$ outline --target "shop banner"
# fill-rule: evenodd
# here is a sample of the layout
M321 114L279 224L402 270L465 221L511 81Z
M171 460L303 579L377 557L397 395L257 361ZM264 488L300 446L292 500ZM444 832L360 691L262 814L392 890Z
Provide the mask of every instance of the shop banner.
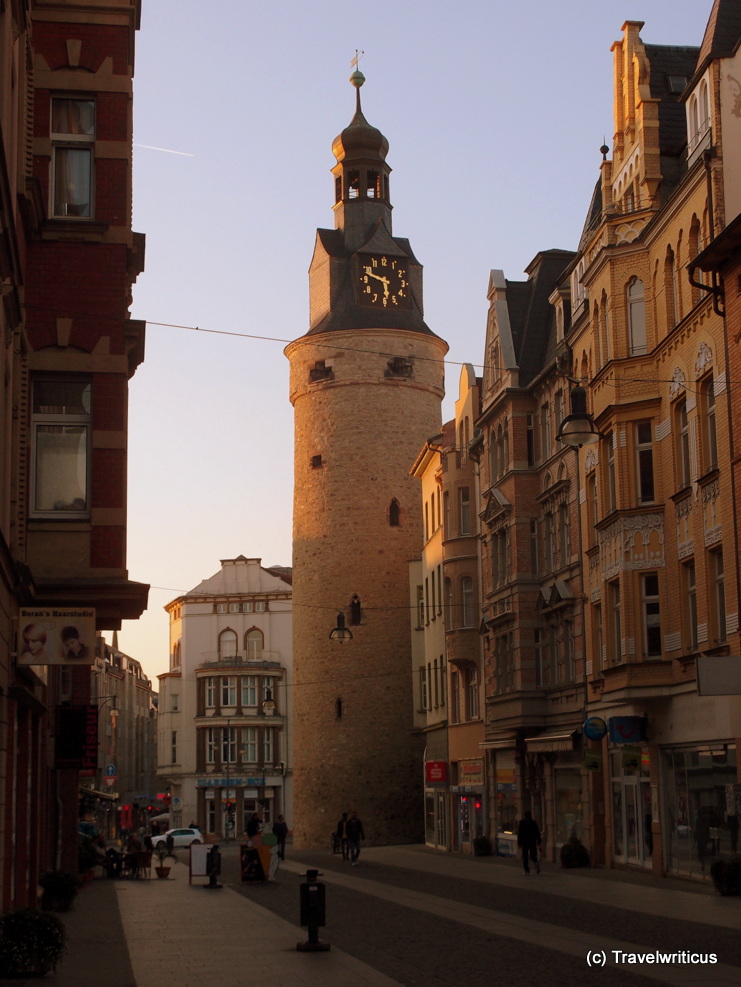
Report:
M19 612L18 665L65 665L72 666L93 664L95 656L95 642L96 612L94 608L21 608Z

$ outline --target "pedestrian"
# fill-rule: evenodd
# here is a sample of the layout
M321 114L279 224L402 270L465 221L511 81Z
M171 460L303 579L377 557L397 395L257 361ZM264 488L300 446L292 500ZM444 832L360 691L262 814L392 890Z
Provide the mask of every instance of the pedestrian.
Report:
M341 851L343 860L349 860L349 855L347 829L348 812L343 812L341 818L338 822L335 835L336 845L338 845Z
M347 842L352 866L356 866L360 851L360 841L365 839L362 822L358 817L356 812L352 811L346 824Z
M261 824L260 818L257 812L253 812L247 824L246 833L249 843L256 845L260 842Z
M272 825L272 832L277 839L278 853L280 860L285 860L285 847L288 831L288 827L283 815L278 815L276 822Z
M537 823L533 820L530 810L524 812L524 818L519 821L517 839L518 845L521 849L523 861L523 875L529 875L529 859L535 865L536 873L540 874L540 866L538 856L538 849L542 840L540 829Z

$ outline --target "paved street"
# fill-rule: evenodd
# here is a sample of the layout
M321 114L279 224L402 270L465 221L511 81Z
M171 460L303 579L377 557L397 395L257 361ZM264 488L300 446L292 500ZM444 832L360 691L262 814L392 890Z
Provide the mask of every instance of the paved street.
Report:
M741 982L741 902L713 895L708 885L603 871L567 872L548 864L540 876L523 877L517 863L494 858L473 860L435 853L420 847L366 849L356 869L330 853L290 854L273 886L238 885L239 891L289 921L298 920L299 885L307 865L319 866L327 887L327 925L321 934L334 945L405 985L452 985L464 980L467 985L492 985L493 979L515 985L545 984L593 984L724 983ZM711 965L668 966L632 963L614 967L612 950L717 953L718 962ZM609 970L591 969L585 960L589 948L607 952ZM227 856L224 869L227 879L236 879L236 862Z
M63 917L70 931L71 949L57 973L46 980L53 987L156 987L172 982L181 987L238 987L258 982L269 987L395 987L455 987L548 985L653 987L658 984L724 987L741 983L741 899L719 897L709 885L606 870L569 872L546 863L540 876L523 877L516 862L495 858L462 858L416 846L365 849L356 868L328 852L301 854L290 852L272 884L244 884L239 880L238 845L222 846L222 890L204 890L205 878L188 879L187 853L181 850L169 880L96 881L79 895L74 911ZM319 935L332 945L329 953L303 954L294 948L308 936L299 925L299 886L308 865L319 869L326 884L327 923ZM693 954L715 954L717 963L692 962ZM677 954L672 962L658 962L657 952Z

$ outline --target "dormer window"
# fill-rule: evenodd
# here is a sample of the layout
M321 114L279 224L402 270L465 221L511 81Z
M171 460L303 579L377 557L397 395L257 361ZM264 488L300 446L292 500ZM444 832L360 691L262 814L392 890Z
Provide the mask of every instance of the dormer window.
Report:
M703 78L699 85L688 101L687 106L688 152L688 164L692 164L703 150L710 145L710 115L709 92L707 80Z

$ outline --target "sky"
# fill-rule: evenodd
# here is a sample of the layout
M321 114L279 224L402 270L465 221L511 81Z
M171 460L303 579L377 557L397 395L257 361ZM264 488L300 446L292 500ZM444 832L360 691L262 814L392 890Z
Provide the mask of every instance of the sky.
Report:
M524 270L540 249L576 249L601 162L600 145L612 142L613 44L626 20L642 20L644 43L700 46L713 0L387 0L355 5L329 0L219 0L143 0L134 79L134 229L146 235L145 270L135 283L131 316L147 322L145 360L129 384L128 566L130 579L150 584L149 608L139 621L125 621L118 637L120 650L139 660L152 679L169 668L168 617L162 607L220 569L220 561L242 555L270 565L291 565L293 422L284 345L308 331L308 269L317 227L334 228L331 143L354 115L355 91L348 82L356 49L366 82L361 92L363 115L388 138L394 235L407 237L424 269L425 320L449 345L443 420L453 417L461 363L482 364L490 270L501 269L509 280L525 280Z

